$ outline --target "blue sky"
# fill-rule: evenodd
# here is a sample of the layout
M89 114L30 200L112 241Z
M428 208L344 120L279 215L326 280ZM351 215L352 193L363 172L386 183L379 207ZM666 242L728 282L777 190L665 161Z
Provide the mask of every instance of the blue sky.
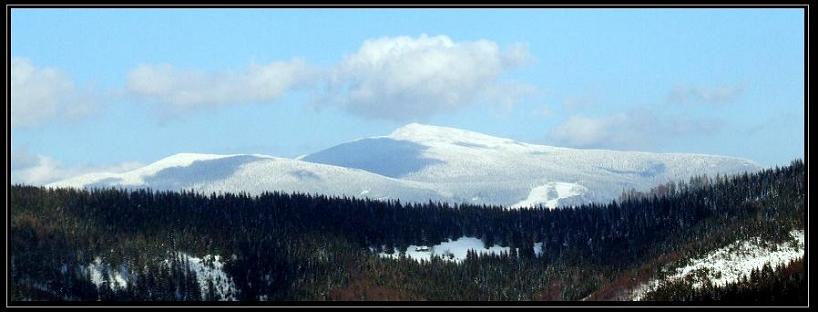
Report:
M456 127L527 142L572 147L716 154L743 157L772 167L804 156L804 82L803 10L797 9L200 9L13 9L11 14L13 180L37 184L93 170L123 170L181 152L222 153L259 153L292 158L361 137L384 135L409 122Z

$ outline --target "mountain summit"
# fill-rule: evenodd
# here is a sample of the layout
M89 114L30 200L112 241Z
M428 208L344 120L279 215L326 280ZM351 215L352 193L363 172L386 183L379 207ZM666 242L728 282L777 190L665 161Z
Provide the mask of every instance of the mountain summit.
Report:
M295 159L278 158L264 155L240 155L178 154L141 168L120 174L100 173L82 176L55 183L50 186L95 187L99 186L148 187L155 189L192 189L204 192L246 192L255 194L267 191L303 192L411 201L443 201L457 203L489 204L522 207L541 205L553 207L590 202L607 202L629 189L645 190L667 181L684 180L696 175L730 174L761 169L759 165L749 160L713 155L573 149L531 144L460 129L411 123L395 130L390 135L365 138L341 144Z
M416 123L411 123L395 130L387 137L398 140L405 140L418 142L422 141L429 142L467 142L489 144L499 144L513 142L513 140L496 137L476 132L454 128L428 125Z

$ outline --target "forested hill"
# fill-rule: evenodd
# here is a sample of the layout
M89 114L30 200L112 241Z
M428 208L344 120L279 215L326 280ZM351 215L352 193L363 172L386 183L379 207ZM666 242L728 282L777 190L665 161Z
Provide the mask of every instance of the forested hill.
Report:
M786 167L729 177L702 177L666 186L649 194L626 196L619 202L551 210L543 208L512 210L497 206L450 205L435 203L418 204L301 194L266 193L258 196L239 194L204 195L190 192L54 189L26 186L10 187L12 300L38 300L328 300L579 300L614 286L616 281L638 269L644 275L670 261L691 258L738 240L757 236L770 241L784 241L792 229L805 229L805 164L799 160ZM481 255L471 253L461 263L435 258L419 262L408 258L386 259L377 252L416 245L431 245L465 236L479 238L486 245L509 246L508 253Z

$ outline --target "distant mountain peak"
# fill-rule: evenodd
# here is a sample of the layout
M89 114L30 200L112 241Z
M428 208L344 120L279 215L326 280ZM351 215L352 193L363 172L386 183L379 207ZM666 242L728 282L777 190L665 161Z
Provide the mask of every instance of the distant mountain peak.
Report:
M388 137L393 139L420 142L431 142L466 143L486 145L485 144L491 145L507 143L513 143L514 140L492 136L477 132L456 128L430 125L412 122L393 131Z
M188 166L196 161L210 160L234 156L237 155L221 155L215 154L193 153L189 153L185 152L183 153L179 153L163 158L156 162L152 164L148 165L148 167L163 168L175 166Z
M405 125L394 130L389 136L406 136L410 135L431 133L444 131L457 130L457 129L445 127L431 125L414 122Z
M158 160L164 162L182 162L200 160L219 158L230 156L230 155L209 154L205 153L201 153L181 152L182 153L177 153Z
M274 158L276 157L260 154L216 154L198 153L182 152L164 158L154 163L169 166L187 166L197 161L210 160L225 158L244 156L246 157L265 158Z

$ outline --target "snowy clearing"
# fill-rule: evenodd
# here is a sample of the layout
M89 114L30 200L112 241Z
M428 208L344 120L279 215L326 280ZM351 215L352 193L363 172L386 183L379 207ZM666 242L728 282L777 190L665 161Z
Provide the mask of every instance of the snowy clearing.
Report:
M493 254L497 255L511 252L510 247L505 247L496 245L486 248L484 242L480 239L472 237L463 236L456 240L447 239L449 240L433 246L411 245L403 252L396 249L391 253L382 252L378 255L385 258L397 259L403 256L419 261L421 260L430 261L433 255L440 256L443 260L460 262L466 259L466 255L470 249L480 254ZM534 243L532 248L536 256L541 256L543 252L543 243Z
M454 241L450 239L446 242L431 246L410 245L405 251L401 252L396 249L392 254L382 252L379 254L381 257L397 259L403 256L419 261L421 260L430 261L434 254L445 260L459 262L465 260L468 251L473 250L480 254L498 254L510 252L510 248L497 245L485 248L482 240L477 238L464 236ZM424 247L428 247L428 251L423 251Z

